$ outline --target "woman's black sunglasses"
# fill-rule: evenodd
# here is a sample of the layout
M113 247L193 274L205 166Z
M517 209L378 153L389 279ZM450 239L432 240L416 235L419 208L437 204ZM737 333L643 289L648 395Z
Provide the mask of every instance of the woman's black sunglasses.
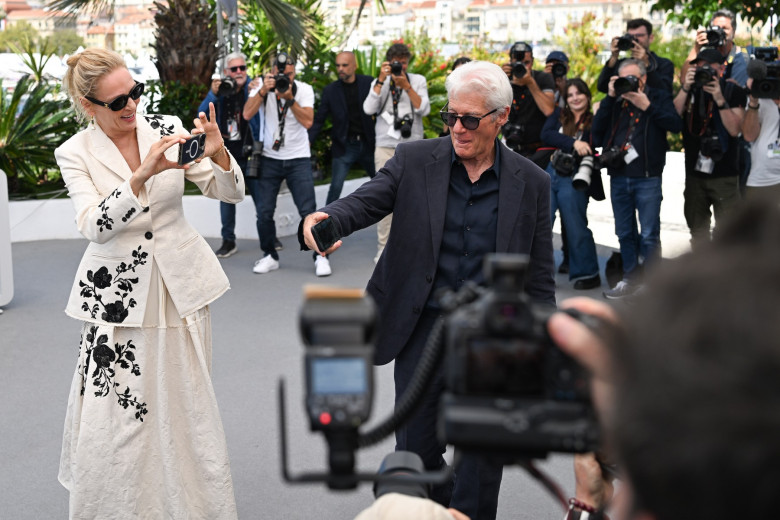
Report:
M458 119L460 119L462 126L468 130L476 130L479 126L481 120L489 115L497 112L497 108L479 117L470 115L458 116L457 114L450 112L444 112L448 107L448 103L440 112L443 123L450 127L454 127Z
M135 102L140 98L144 91L144 83L138 82L136 81L134 86L128 94L124 94L119 96L110 102L104 102L88 96L84 98L93 103L106 107L115 112L124 109L129 99L132 98Z

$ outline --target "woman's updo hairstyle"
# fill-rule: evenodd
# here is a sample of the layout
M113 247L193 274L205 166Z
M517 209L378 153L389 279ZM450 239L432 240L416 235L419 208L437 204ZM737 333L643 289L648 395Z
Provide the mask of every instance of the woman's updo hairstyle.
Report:
M68 70L64 78L64 86L77 115L77 119L82 123L87 121L91 118L82 105L80 100L85 96L94 97L98 82L102 77L120 67L127 68L123 58L116 52L109 50L97 48L89 48L68 58L67 62Z

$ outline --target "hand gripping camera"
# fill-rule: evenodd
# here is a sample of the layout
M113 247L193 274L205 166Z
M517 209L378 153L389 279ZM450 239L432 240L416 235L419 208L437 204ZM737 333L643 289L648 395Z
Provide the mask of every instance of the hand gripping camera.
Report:
M633 49L634 43L636 41L636 37L631 34L626 34L619 37L617 43L617 48L621 51L629 51Z

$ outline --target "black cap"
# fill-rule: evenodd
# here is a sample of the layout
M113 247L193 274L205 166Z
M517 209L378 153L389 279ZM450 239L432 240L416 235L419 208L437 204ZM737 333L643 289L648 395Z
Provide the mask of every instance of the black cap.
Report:
M694 64L700 61L703 61L708 63L721 64L725 62L726 56L722 55L717 49L713 48L703 48L698 54L694 60L691 60L691 63Z

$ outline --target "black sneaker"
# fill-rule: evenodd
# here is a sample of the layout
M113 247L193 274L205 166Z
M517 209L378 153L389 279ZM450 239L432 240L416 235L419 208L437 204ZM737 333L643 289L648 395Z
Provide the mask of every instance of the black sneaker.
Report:
M223 240L222 245L215 253L218 258L226 258L236 253L237 251L237 247L235 241Z
M576 280L573 286L575 290L589 290L601 286L600 276L598 274L592 277Z
M284 249L284 247L282 243L277 239L279 238L275 238L274 241L274 246L276 251L280 251Z
M569 272L569 266L568 262L565 261L560 264L557 272L560 274L568 274Z

